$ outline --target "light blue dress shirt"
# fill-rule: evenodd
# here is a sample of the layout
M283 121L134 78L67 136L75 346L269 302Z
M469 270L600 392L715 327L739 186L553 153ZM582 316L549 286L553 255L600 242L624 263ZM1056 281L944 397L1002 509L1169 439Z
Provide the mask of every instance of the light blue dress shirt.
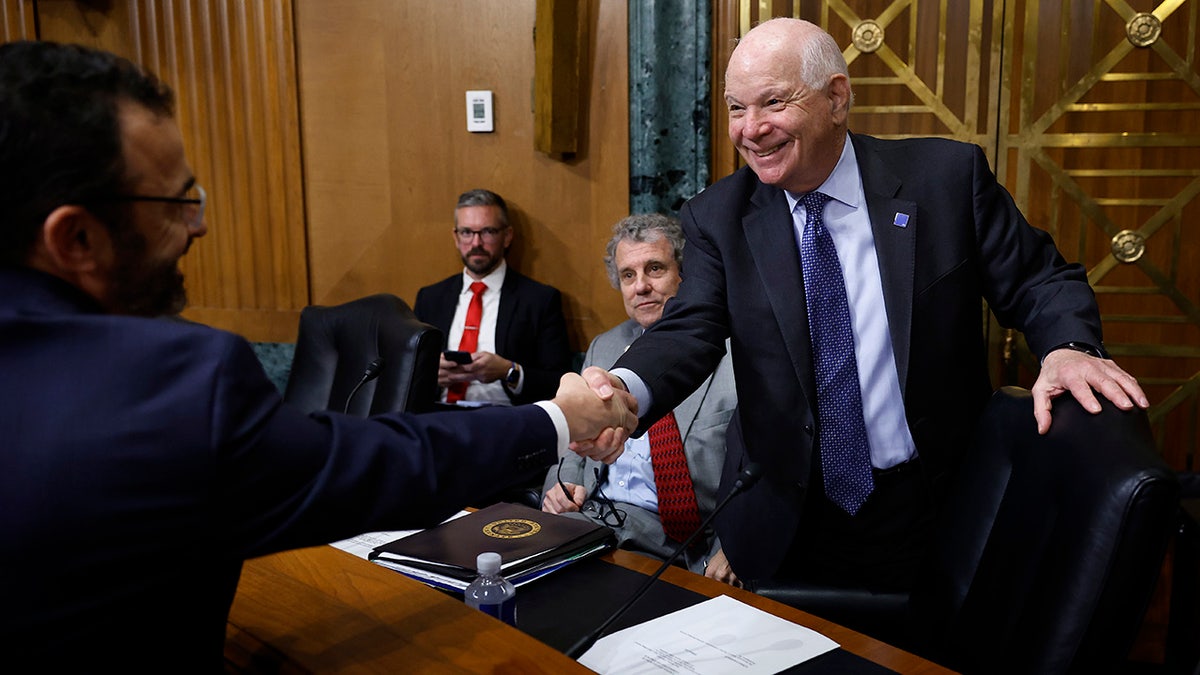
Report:
M853 145L847 136L842 155L832 173L817 190L833 198L826 207L823 220L834 240L847 289L863 405L872 465L877 468L885 469L908 460L916 455L915 445L907 424L884 301L882 283L865 195ZM651 393L639 376L624 367L611 371L623 380L644 411L652 404ZM793 216L797 254L806 214L796 195L784 191Z

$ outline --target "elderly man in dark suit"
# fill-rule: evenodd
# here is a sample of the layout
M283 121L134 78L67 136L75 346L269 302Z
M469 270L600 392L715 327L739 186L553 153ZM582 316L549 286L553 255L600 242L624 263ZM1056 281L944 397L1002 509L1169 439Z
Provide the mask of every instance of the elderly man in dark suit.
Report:
M674 409L670 420L665 419L641 438L627 440L623 454L610 466L584 457L567 456L547 473L543 491L543 510L555 513L571 513L611 526L617 534L621 547L666 559L712 511L725 454L725 431L737 403L732 362L727 355L699 387ZM629 320L594 338L587 352L583 366L611 366L642 333L660 319L666 302L678 292L685 240L678 220L659 214L638 214L617 222L604 259L611 284L620 291ZM690 570L733 583L716 533L706 531L681 557Z
M444 400L451 403L462 401L484 401L503 404L529 403L553 394L560 376L571 368L571 356L560 291L526 277L508 265L504 257L515 236L504 199L492 191L477 189L460 194L454 213L454 238L465 267L461 273L419 290L413 310L421 320L438 327L447 338L447 350L465 352L471 356L458 363L442 355L438 383L445 389Z
M717 365L731 336L740 407L729 428L720 497L750 460L764 465L764 477L717 518L717 531L734 572L743 579L792 577L822 583L889 588L909 588L933 530L931 524L991 388L987 374L979 303L983 297L1002 324L1020 329L1043 365L1033 390L1037 428L1049 429L1052 399L1068 391L1089 410L1099 411L1096 391L1124 409L1149 404L1137 381L1111 361L1103 349L1099 314L1082 266L1065 262L1046 233L1030 226L995 178L979 147L940 139L886 141L847 132L852 91L841 51L828 34L805 20L773 19L753 28L732 52L725 76L725 99L730 113L729 136L748 165L690 200L680 213L688 243L683 285L661 319L616 362L612 374L590 369L584 375L602 395L627 386L641 404L641 430L678 404ZM620 447L600 443L610 461Z

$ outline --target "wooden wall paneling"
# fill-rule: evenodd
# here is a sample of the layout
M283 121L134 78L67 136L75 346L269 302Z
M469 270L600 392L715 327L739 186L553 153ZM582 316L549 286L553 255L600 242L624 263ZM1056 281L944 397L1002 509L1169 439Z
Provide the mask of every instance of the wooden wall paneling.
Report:
M177 114L192 167L209 194L208 236L196 244L180 264L188 279L190 305L184 316L239 333L253 340L294 341L299 310L309 302L292 13L291 0L243 3L233 0L116 0L106 5L60 0L40 0L38 10L42 39L89 44L116 52L151 69L177 91Z
M380 3L368 0L333 0L297 4L297 26L306 190L309 208L310 265L314 303L330 304L377 292L392 292L412 302L418 289L462 269L451 235L453 206L459 192L482 186L504 195L513 212L516 237L508 259L518 270L563 291L575 348L582 350L593 335L626 318L598 263L611 226L628 208L628 98L626 9L622 3L582 2L589 23L580 86L582 139L577 154L563 161L534 149L534 0L451 1L435 3ZM464 93L468 89L493 90L496 129L492 134L467 132Z
M0 42L37 39L35 15L36 11L35 0L4 0L0 5Z
M538 151L552 155L574 154L579 146L579 87L587 36L587 6L581 7L577 0L536 0L535 39L535 81L534 85L535 107L535 146Z
M578 349L583 352L594 337L628 319L619 292L610 285L603 263L604 248L611 236L611 227L628 213L629 195L629 110L628 19L626 3L592 2L590 23L595 29L589 40L592 57L590 61L591 105L585 113L590 148L594 148L590 207L573 270L573 285L581 290L578 298L569 298L569 315L578 338Z

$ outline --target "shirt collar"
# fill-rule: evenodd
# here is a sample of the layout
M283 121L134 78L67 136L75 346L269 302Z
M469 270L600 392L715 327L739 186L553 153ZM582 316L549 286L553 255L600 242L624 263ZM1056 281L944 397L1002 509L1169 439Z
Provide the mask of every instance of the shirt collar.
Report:
M859 209L862 194L858 187L860 182L856 154L848 132L847 134L842 153L834 169L824 182L816 190L854 209ZM790 212L795 212L796 206L805 193L795 193L785 190L785 195L789 205Z
M498 266L481 280L488 287L488 292L495 291L499 291L503 284L506 276L507 264L503 258ZM475 281L465 269L462 274L463 280L463 284L461 293L470 293L470 285Z

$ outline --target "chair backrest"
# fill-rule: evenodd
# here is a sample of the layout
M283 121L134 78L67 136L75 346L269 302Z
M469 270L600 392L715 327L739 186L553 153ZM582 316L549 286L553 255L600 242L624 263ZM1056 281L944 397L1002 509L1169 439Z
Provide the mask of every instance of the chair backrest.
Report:
M1052 429L1044 437L1037 434L1029 391L1007 387L993 394L981 421L976 444L964 459L932 560L911 594L911 608L930 644L923 651L948 666L970 673L1106 673L1125 661L1152 593L1170 536L1178 503L1178 481L1157 454L1144 411L1123 412L1105 400L1101 414L1090 415L1068 394L1054 400Z
M391 294L376 294L336 306L310 306L302 310L294 359L284 395L286 401L308 412L323 410L345 411L360 416L401 411L418 412L433 406L438 394L437 375L440 351L443 342L440 330L418 320L404 301ZM355 389L363 379L369 365L377 358L382 360L378 377Z

